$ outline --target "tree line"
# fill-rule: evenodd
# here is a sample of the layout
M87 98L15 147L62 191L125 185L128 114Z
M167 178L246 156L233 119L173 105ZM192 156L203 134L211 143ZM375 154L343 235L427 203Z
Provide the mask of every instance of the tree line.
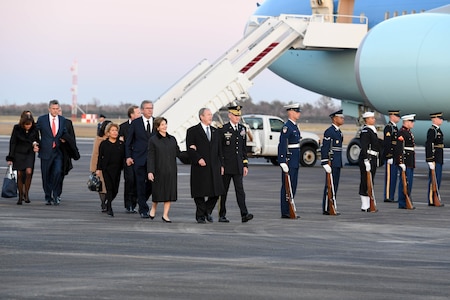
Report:
M302 113L301 122L322 123L328 123L329 119L328 115L333 112L339 109L330 97L323 96L313 103L307 103L301 104ZM243 114L262 114L278 116L284 119L286 115L286 111L284 106L294 102L284 102L276 100L270 102L264 101L255 103L251 98L236 104L243 105ZM140 105L140 101L136 103L122 103L115 105L100 105L97 103L89 105L89 113L103 114L112 119L127 119L127 108L132 105ZM24 110L30 110L34 116L38 116L48 112L48 103L28 103L23 105L0 105L0 115L15 115L19 116ZM71 105L67 104L61 104L64 117L71 117ZM78 119L82 118L79 110L77 114Z

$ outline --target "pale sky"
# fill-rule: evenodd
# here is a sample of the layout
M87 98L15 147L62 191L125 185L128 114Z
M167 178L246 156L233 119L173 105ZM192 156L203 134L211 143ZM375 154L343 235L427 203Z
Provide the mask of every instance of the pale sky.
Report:
M156 99L199 62L205 58L212 63L241 38L248 17L255 11L257 0L199 0L177 1L135 0L0 0L0 105L48 102L52 99L58 99L65 104L72 104L71 90L72 78L70 68L74 60L78 60L78 104L91 103L93 98L99 99L101 105L127 103L139 103L144 99ZM290 84L266 69L254 79L254 86L248 91L255 101L270 101L274 100L306 102L315 102L320 96Z

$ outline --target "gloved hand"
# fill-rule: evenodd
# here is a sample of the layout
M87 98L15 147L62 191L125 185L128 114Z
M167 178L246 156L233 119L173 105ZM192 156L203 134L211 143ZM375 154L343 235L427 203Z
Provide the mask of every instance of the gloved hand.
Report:
M331 173L332 171L331 167L327 164L321 166L323 166L323 167L327 173Z
M399 165L402 170L402 171L406 171L406 165L405 164L401 164Z
M391 165L393 164L393 158L389 158L387 161L388 164Z
M283 172L287 173L289 172L289 168L287 164L285 163L280 163L280 167L282 168Z
M430 170L434 170L435 168L435 166L433 162L428 162L428 165Z
M370 160L364 160L365 167L367 172L371 171L371 165L369 161Z

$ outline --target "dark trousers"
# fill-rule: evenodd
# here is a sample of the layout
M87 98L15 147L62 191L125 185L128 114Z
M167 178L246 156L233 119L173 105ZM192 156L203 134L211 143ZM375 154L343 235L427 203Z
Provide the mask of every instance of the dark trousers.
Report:
M333 184L335 195L335 199L337 194L340 177L340 173L341 169L340 167L332 167L332 174ZM329 212L328 199L328 189L327 180L325 177L325 184L323 196L322 208L323 212Z
M62 188L61 181L63 177L63 165L62 167L63 157L62 152L55 148L52 151L51 155L49 159L41 159L41 164L42 182L43 188L45 195L45 201L49 202L56 201L56 197L60 197Z
M130 208L134 209L136 207L137 203L137 196L136 187L135 176L133 168L133 166L128 166L125 164L123 172L124 174L124 207L126 208Z
M368 196L367 175L367 173L364 162L361 159L359 163L360 173L360 178L359 195L366 196ZM377 164L375 159L370 161L371 165L371 171L370 171L372 179L372 187L373 189L373 185L377 168Z
M442 164L436 163L435 162L435 167L436 183L439 191L441 182L442 176ZM431 175L431 170L429 170L428 190L428 204L433 205L434 205L432 198L431 187L432 182Z
M384 199L388 199L393 200L395 199L395 191L397 183L398 174L400 169L398 165L394 164L388 164L386 159L385 164L385 176L384 195Z
M246 216L248 213L245 201L245 194L243 186L243 174L224 174L222 177L225 190L226 191L224 195L221 195L219 210L219 217L226 217L226 201L231 179L233 179L234 189L235 187L236 198L238 205L240 209L241 216Z
M149 206L147 205L147 201L151 195L152 189L151 181L148 180L147 170L146 166L138 166L134 165L135 180L136 184L137 199L139 206L139 214L149 214Z
M208 197L206 201L205 202L205 197L195 197L194 199L196 206L196 219L203 218L204 220L205 216L206 216L211 214L215 206L218 199L218 196L214 196L212 197Z
M403 181L400 177L399 181L398 192L398 207L401 208L406 208L406 198L403 192ZM406 170L407 188L407 192L410 197L413 183L413 179L414 169L412 168L408 168L407 166Z
M286 200L285 175L283 171L282 173L281 171L282 185L280 193L280 197L281 215L284 216L290 216L289 209L289 204ZM289 170L289 174L288 172L291 182L292 192L294 199L296 193L298 178L298 173L299 169L297 168L291 168L290 166Z

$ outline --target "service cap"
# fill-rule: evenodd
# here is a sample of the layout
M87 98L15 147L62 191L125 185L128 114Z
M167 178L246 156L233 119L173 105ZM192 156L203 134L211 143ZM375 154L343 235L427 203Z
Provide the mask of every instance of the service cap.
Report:
M409 115L405 115L401 117L403 121L410 121L414 122L415 120L415 118L416 114L407 114Z
M296 103L287 105L283 106L285 107L287 111L292 110L297 112L301 112L300 105L300 103Z
M344 117L342 108L341 110L339 110L330 114L330 115L328 116L332 118L336 116L339 117Z
M402 117L400 115L400 110L389 110L388 113L390 115L394 115L398 117Z
M437 112L439 113L434 113L430 114L430 118L432 119L434 118L438 118L443 119L443 113L441 112Z
M100 113L99 118L105 118L107 117L103 114L101 114Z
M365 112L362 116L362 118L365 118L363 119L370 117L375 117L375 113L370 111Z
M228 107L228 111L232 114L236 116L241 116L242 112L241 113L242 106L238 105L236 106L230 106Z

